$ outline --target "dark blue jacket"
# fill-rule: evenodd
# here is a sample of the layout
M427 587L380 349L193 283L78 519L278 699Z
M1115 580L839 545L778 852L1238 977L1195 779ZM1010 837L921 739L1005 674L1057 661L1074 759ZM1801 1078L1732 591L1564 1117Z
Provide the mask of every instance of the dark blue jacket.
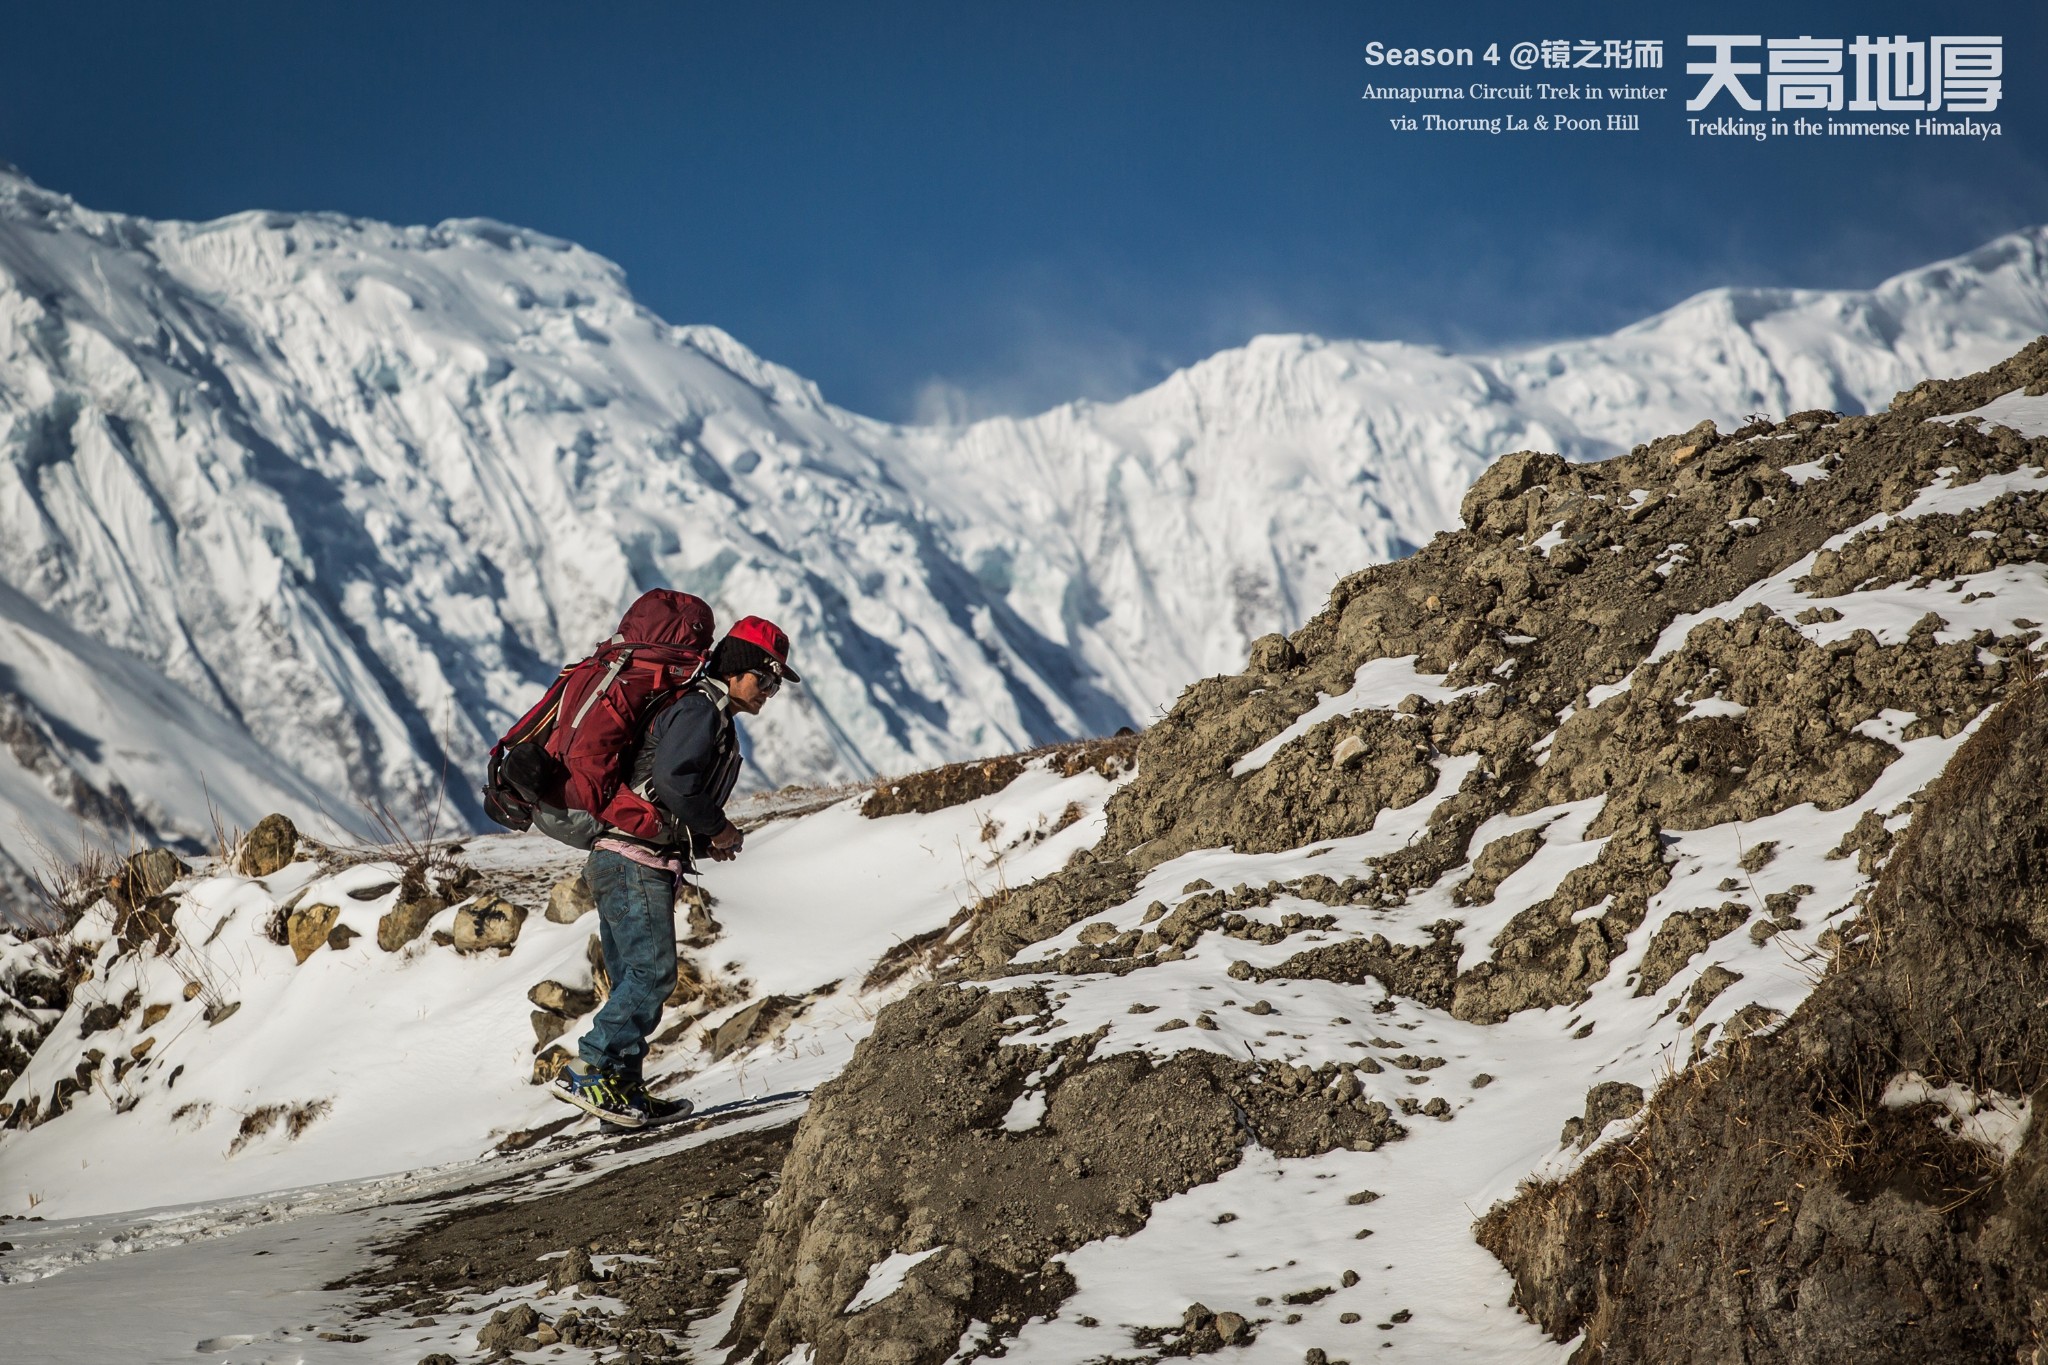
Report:
M685 852L702 847L727 824L724 810L743 764L736 728L728 709L722 684L706 679L692 686L653 719L635 756L630 779L632 788L674 816L677 828L671 846Z

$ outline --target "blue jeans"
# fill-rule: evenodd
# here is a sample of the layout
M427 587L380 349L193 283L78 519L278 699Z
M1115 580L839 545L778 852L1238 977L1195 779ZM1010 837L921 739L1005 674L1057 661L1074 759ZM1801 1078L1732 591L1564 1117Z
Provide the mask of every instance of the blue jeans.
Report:
M664 1003L677 983L677 958L673 909L676 879L666 871L645 866L611 850L593 850L585 872L597 904L603 960L611 982L610 993L579 1045L580 1058L590 1067L639 1078L649 1035L659 1023Z

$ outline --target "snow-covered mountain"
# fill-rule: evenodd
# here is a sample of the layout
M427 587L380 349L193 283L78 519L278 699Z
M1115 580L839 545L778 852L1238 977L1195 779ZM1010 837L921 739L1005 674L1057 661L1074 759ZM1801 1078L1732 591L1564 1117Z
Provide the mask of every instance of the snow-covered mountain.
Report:
M1141 723L1197 676L1239 664L1252 637L1298 624L1342 572L1399 555L1455 522L1456 498L1491 457L1529 446L1589 459L1623 450L1630 433L1761 410L1876 408L1916 376L1978 369L2048 327L2048 229L2023 233L1864 292L1713 291L1614 336L1488 357L1404 345L1271 336L1209 359L1130 399L960 427L904 429L833 408L813 385L711 327L670 325L632 300L618 267L569 243L479 219L408 229L330 215L245 214L207 224L161 223L85 209L12 173L0 176L0 581L74 632L146 663L270 759L207 740L204 786L229 822L247 824L267 805L360 827L362 802L424 808L444 784L458 819L477 819L471 788L482 751L560 662L584 652L640 589L670 583L709 597L722 620L757 611L791 629L805 677L752 731L760 779L841 780ZM36 651L27 633L0 632L0 687L70 775L2 754L6 857L24 863L29 840L65 846L106 802L127 802L163 838L206 832L205 794L180 765L132 766L98 729L71 729L13 680ZM98 668L58 669L81 693L111 686Z

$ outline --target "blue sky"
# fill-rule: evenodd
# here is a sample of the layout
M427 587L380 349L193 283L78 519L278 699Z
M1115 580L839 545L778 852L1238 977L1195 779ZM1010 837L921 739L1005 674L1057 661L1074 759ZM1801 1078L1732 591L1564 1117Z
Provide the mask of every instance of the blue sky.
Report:
M2014 4L1461 4L1444 12L1364 3L694 4L76 3L13 12L0 62L0 156L95 208L199 219L251 208L330 209L406 223L489 215L572 238L622 263L638 296L672 321L713 323L818 381L833 401L876 416L1031 410L1075 396L1116 397L1260 331L1302 331L1481 348L1610 330L1715 284L1857 287L2048 217L2048 9ZM1997 139L1708 140L1685 133L1689 32L1804 36L1987 34L2003 37L2006 87ZM1459 47L1547 38L1662 38L1670 99L1635 136L1396 134L1362 88L1419 76L1363 64L1367 43ZM1504 65L1427 80L1526 79Z

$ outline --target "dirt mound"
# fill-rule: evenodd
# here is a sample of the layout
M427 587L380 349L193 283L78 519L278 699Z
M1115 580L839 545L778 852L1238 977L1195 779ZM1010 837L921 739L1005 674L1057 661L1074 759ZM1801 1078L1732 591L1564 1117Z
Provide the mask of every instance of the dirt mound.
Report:
M1659 1092L1635 1134L1601 1151L1564 1182L1534 1187L1484 1218L1478 1235L1515 1273L1519 1303L1561 1341L1586 1333L1575 1360L1676 1362L1925 1360L2038 1361L2048 1323L2048 1140L2016 1117L2048 1076L2048 807L2048 693L2032 682L2019 689L1962 749L1915 819L1830 974L1778 1032L1741 1040Z

